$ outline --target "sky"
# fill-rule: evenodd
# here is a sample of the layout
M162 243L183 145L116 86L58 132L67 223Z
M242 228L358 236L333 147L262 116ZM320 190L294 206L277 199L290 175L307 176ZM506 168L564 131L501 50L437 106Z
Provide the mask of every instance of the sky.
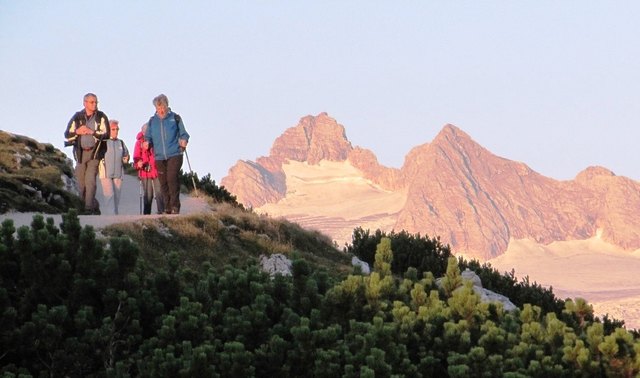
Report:
M218 1L41 1L0 0L0 129L49 143L71 155L71 149L63 146L65 128L72 114L82 108L82 96L89 91L98 94L100 110L120 122L120 137L132 147L138 130L154 114L152 99L161 92L168 96L171 108L182 117L191 138L183 170L211 176L218 184L236 162L267 156L275 139L305 116L326 112L345 128L350 143L373 151L382 165L399 168L412 147L431 142L447 122L458 127L495 155L524 163L542 175L568 181L590 165L604 166L618 175L640 180L637 145L640 141L640 1L358 1L262 1L240 0Z

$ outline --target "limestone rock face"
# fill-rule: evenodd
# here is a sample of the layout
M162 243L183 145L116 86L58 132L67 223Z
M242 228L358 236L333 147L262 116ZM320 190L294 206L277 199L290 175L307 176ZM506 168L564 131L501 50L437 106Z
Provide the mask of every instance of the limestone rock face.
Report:
M640 247L640 222L637 217L640 212L640 192L638 182L625 177L616 176L614 173L603 167L589 167L577 175L575 180L571 184L576 193L583 195L584 205L589 211L590 216L596 224L596 228L602 230L601 238L625 249L636 249Z
M299 124L286 130L273 144L268 157L259 157L256 163L245 161L240 161L229 170L229 174L221 180L221 185L238 197L238 201L249 207L258 207L267 203L273 203L283 198L286 192L286 181L281 165L290 160L316 164L322 160L335 161L345 161L352 147L346 137L345 128L324 112L315 117L308 116L301 119Z
M262 165L248 161L238 161L229 171L229 175L221 180L221 185L225 187L229 192L237 195L241 202L247 207L255 207L267 203L275 202L284 197L285 189L285 181L283 172L276 170L272 171Z
M403 183L401 171L397 169L385 167L379 164L375 155L369 150L358 147L356 147L350 151L348 158L354 167L362 171L364 177L370 180L388 190L395 190L403 187Z
M511 239L530 239L542 244L565 240L582 240L598 235L604 240L628 250L640 249L640 184L601 167L590 167L579 173L574 180L558 181L539 174L523 163L496 156L475 142L471 137L455 126L446 124L433 141L415 147L407 155L402 169L388 168L379 164L373 152L359 147L352 147L346 136L344 128L324 112L315 117L308 116L301 119L298 125L287 130L275 141L268 157L261 157L255 162L238 162L221 183L243 203L257 208L268 204L270 214L278 213L300 224L330 232L336 241L343 242L336 235L350 234L354 227L411 232L440 238L443 243L449 244L454 252L484 261L504 253ZM320 166L322 161L343 162L350 177L311 177L308 171L288 178L283 165L291 161L302 162L308 166ZM328 169L317 169L318 175L327 175ZM359 173L361 181L354 181L353 170ZM391 198L403 203L390 203Z
M292 263L290 259L286 256L282 254L275 254L270 256L262 255L260 257L260 264L261 270L267 273L272 277L277 276L275 275L291 276Z
M416 232L420 231L439 236L455 250L484 259L494 257L504 252L511 238L532 238L541 243L549 243L555 240L588 238L595 233L595 224L590 223L581 203L580 197L569 191L570 187L533 171L524 164L497 157L476 143L466 134L454 126L447 124L431 143L414 148L410 153L402 169L406 174L409 193L407 203L398 218L396 228Z
M275 141L270 152L270 156L284 160L306 161L310 164L317 164L320 160L338 161L342 161L346 159L352 147L346 136L344 127L340 125L332 118L325 113L322 113L315 117L309 116L302 118L297 126L288 129L279 137Z

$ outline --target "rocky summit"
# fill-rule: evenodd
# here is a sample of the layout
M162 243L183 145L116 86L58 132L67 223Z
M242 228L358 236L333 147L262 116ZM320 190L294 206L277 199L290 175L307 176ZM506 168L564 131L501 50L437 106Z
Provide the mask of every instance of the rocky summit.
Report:
M399 169L385 167L379 164L373 152L350 144L346 136L345 128L324 112L316 116L306 116L275 140L268 156L253 161L238 161L221 183L246 206L273 216L282 216L307 227L318 229L333 237L339 243L348 242L354 228L406 231L439 238L457 253L485 261L504 254L511 240L529 239L541 244L563 241L588 239L597 235L605 241L626 250L640 249L640 183L617 175L604 167L590 167L579 173L573 180L560 181L540 175L523 163L496 156L481 146L462 130L452 125L445 125L433 141L415 147L406 155L404 165Z

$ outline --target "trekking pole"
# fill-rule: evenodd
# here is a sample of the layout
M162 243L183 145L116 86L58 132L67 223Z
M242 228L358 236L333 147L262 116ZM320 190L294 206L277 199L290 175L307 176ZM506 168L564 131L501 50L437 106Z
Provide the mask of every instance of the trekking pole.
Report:
M139 178L140 186L140 215L144 214L143 213L143 185L142 180L143 179Z
M192 183L194 188L195 196L198 197L198 193L195 181L193 172L191 168L190 162L186 148L185 147L184 151L188 165L190 172Z

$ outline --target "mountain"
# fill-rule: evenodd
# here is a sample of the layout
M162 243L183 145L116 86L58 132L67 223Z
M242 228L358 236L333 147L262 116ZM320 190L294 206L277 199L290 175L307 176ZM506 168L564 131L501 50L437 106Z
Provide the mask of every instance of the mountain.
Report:
M546 177L534 171L525 164L494 155L454 125L446 124L433 141L415 147L406 156L402 168L396 169L382 166L371 151L351 145L346 136L345 128L324 112L316 116L306 116L276 139L267 157L261 157L254 161L238 161L220 182L245 205L273 216L283 216L304 226L318 229L333 237L338 242L349 242L353 228L393 230L437 236L455 252L484 261L504 254L511 240L530 239L543 245L558 241L589 239L597 234L603 240L627 250L640 249L640 220L636 216L640 211L640 184L601 167L590 167L579 173L574 180L560 181Z

